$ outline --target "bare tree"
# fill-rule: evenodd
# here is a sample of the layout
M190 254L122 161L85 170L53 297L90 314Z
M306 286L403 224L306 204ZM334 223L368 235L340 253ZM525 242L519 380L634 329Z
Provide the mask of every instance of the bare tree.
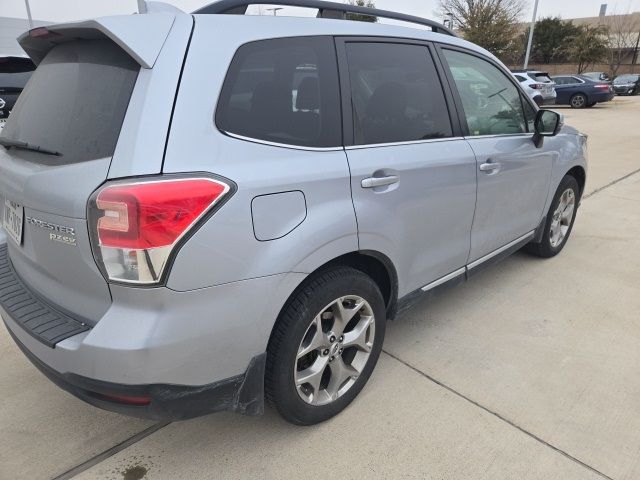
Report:
M346 18L350 20L369 22L373 23L377 22L377 17L353 13L347 13ZM348 0L348 4L352 6L366 7L371 8L375 8L375 3L371 0Z
M520 22L522 14L526 4L525 0L440 0L440 12L443 17L452 19L453 28L459 29L466 39L485 48L501 58L506 59L512 56L518 44L518 37L521 29Z
M608 28L607 36L609 49L608 58L609 67L613 76L615 77L626 56L635 49L640 41L640 15L632 15L628 10L626 14L620 15L616 14L606 17L606 24Z

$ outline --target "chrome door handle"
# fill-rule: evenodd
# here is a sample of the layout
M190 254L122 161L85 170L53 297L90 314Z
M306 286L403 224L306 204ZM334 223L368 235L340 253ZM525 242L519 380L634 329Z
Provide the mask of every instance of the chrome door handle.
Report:
M386 186L394 184L399 182L399 177L395 175L389 175L391 176L379 177L371 177L363 179L361 183L362 188L372 188Z
M480 165L479 169L484 172L492 172L496 170L498 170L503 166L499 163L495 162L488 162Z

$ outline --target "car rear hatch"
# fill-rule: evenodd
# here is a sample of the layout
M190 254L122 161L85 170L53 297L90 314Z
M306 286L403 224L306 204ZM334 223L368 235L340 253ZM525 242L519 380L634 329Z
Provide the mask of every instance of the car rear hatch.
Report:
M540 84L541 84L541 92L544 97L548 97L553 95L555 91L554 84L548 73L544 72L529 72L529 77Z
M90 326L99 320L111 304L110 290L93 257L87 224L87 203L93 192L110 177L156 174L161 172L163 151L169 126L172 105L192 25L192 18L186 15L178 22L175 15L162 13L116 17L36 29L20 39L21 44L38 66L18 100L0 138L0 190L0 211L6 237L9 266L21 285L58 311L78 319ZM164 112L153 112L159 100L164 100ZM170 47L163 48L169 37L174 37ZM164 92L165 98L157 98L160 91ZM153 136L145 135L152 128ZM150 121L141 124L151 114Z

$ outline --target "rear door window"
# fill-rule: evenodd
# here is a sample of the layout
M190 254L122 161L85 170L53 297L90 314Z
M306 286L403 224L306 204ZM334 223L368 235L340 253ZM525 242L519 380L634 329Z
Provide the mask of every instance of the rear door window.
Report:
M222 131L240 136L282 144L316 148L339 147L342 143L339 84L334 44L332 37L302 37L267 40L249 43L239 48L232 62L222 89L216 113L216 125Z
M76 40L56 46L47 54L31 77L15 105L6 126L1 134L2 138L28 143L61 153L61 157L48 157L50 161L67 164L112 156L139 71L139 65L122 50L110 41L102 40Z
M353 42L346 44L353 110L355 139L355 145L391 143L444 138L452 136L452 127L442 86L429 50L426 46L396 43L375 43Z

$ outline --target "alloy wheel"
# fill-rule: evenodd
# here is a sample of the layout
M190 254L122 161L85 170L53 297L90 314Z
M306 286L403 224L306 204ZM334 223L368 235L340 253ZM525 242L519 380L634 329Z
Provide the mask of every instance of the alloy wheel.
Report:
M571 225L575 208L575 192L570 188L563 192L563 193L560 197L558 205L553 215L550 228L550 243L553 248L555 248L561 245L567 235Z
M375 319L373 310L369 303L359 296L351 295L336 299L313 318L298 348L294 370L295 387L302 400L311 405L325 405L334 401L346 393L355 383L367 364L374 344L375 330Z
M581 95L575 95L571 100L571 105L575 108L581 108L585 105L586 101L585 97Z

